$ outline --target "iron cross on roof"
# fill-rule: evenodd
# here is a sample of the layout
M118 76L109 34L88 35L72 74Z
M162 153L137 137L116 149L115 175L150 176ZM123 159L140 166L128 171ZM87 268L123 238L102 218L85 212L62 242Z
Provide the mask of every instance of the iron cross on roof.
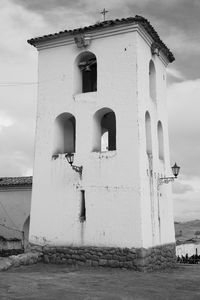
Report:
M106 13L110 12L104 8L100 13L101 13L103 17L103 21L105 21L105 19Z

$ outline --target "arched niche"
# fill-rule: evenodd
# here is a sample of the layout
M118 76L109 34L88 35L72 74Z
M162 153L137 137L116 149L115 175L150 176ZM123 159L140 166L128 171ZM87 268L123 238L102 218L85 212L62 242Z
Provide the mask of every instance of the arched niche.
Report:
M76 129L76 121L74 116L70 113L65 112L65 113L60 114L55 120L54 127L54 149L53 154L54 154L75 153L75 149Z
M161 121L158 121L157 128L158 144L158 153L159 159L164 161L164 144L163 129Z
M152 155L152 141L151 126L151 118L149 112L147 111L145 115L145 126L146 142L146 151L147 155Z
M75 74L74 79L75 93L82 93L93 92L97 91L97 61L96 57L94 53L87 51L85 51L78 55L78 56L75 61Z
M156 71L154 63L152 60L150 60L149 65L149 94L151 98L155 103L156 101Z
M93 143L93 151L103 152L106 151L112 151L116 150L116 117L114 111L108 108L103 108L99 110L94 114L94 122Z

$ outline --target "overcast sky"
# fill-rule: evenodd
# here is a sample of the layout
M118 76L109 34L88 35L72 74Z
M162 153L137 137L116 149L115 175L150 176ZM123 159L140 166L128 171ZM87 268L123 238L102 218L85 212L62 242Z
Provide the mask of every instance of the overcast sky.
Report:
M101 20L100 10L104 8L108 9L107 19L112 19L140 15L146 17L154 27L162 39L174 54L176 59L168 68L168 105L171 163L177 162L181 167L181 173L177 182L173 184L174 214L176 220L200 219L200 84L200 0L194 0L82 0L0 0L0 30L1 34L0 51L0 176L19 176L32 174L34 147L34 137L36 113L37 87L37 52L35 48L27 44L26 40L33 37L64 30L92 24Z

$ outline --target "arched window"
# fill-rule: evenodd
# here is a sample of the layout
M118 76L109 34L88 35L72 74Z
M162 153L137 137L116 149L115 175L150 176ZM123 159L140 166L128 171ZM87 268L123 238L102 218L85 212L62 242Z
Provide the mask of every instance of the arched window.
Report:
M163 133L163 129L161 121L158 121L157 127L158 143L158 155L160 160L164 160L164 144Z
M149 92L150 96L153 101L156 101L156 72L154 62L151 60L149 64Z
M152 143L151 128L151 120L149 112L146 112L145 117L145 123L146 139L146 151L147 155L152 155Z
M92 53L87 51L82 53L77 57L75 64L77 65L75 67L78 74L75 76L75 80L76 92L79 93L84 93L97 91L97 63L96 56Z
M93 151L101 151L101 152L105 151L109 151L116 150L116 119L115 114L111 109L107 108L102 108L95 113L94 118L94 125L93 146Z
M76 124L75 118L72 114L68 113L63 113L57 117L55 121L54 128L54 152L53 154L74 153L75 151L75 140L76 134L75 130Z

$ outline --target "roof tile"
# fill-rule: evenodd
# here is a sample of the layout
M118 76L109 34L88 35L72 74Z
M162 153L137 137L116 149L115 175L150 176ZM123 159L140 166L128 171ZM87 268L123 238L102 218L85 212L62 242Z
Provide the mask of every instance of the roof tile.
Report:
M0 180L0 187L11 186L28 186L32 185L32 176L27 176L29 177L1 177Z
M148 20L141 16L136 15L135 17L122 18L122 19L109 20L102 22L97 23L93 25L88 26L79 28L72 30L67 30L61 31L57 33L46 35L30 39L26 42L34 46L39 43L45 41L59 38L59 37L71 35L75 35L78 33L84 33L99 29L117 25L132 23L135 24L140 24L152 38L157 44L162 52L164 53L170 62L173 62L175 59L172 53L167 46L163 43L158 34Z

